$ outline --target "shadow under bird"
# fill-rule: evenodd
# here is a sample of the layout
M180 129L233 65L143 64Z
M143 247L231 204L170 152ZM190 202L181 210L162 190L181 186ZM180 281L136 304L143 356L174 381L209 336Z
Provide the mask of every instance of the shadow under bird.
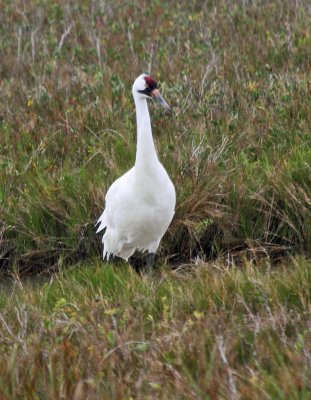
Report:
M147 270L151 270L156 252L159 246L160 241L171 223L174 213L176 201L175 188L165 169L158 158L153 139L149 112L147 103L147 99L152 99L159 103L170 113L171 109L159 92L156 81L148 75L142 74L135 80L132 90L136 109L137 131L137 144L135 165L127 172L115 181L108 190L105 200L105 208L97 223L99 225L97 232L105 229L102 241L103 245L103 258L109 260L110 255L121 257L127 261L137 249L142 252L148 251Z

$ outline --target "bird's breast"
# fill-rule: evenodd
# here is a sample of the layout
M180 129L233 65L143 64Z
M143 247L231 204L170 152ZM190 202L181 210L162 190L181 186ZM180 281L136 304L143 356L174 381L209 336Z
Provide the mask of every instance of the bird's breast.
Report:
M144 201L148 204L153 207L162 208L162 207L166 208L170 203L174 203L175 207L175 190L173 185L171 181L167 175L166 177L159 179L146 179L143 183L138 186L138 190L143 201Z

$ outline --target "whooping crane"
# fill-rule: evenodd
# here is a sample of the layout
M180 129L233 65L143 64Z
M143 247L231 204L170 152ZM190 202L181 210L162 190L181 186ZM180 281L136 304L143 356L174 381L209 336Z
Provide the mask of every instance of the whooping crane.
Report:
M175 188L166 171L158 159L152 135L147 99L153 99L162 105L167 111L171 112L171 108L165 101L159 92L156 81L148 75L142 74L135 80L132 90L136 110L137 132L137 144L135 166L115 181L108 190L105 200L105 208L97 223L101 223L96 232L106 229L102 239L103 247L103 258L108 260L111 254L128 260L136 250L143 251L148 251L147 270L150 271L161 239L165 233L173 217L176 200Z

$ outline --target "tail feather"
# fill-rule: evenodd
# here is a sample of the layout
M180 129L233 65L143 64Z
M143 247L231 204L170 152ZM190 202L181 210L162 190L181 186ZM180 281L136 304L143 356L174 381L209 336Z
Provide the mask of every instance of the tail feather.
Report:
M129 244L129 240L116 229L109 226L109 229L107 226L107 220L106 213L105 210L98 220L95 226L99 224L98 229L97 227L96 234L106 228L102 239L103 247L103 259L107 258L107 262L112 254L120 257L127 261L132 256L136 249L133 245Z
M119 232L116 229L108 228L105 233L102 240L103 246L103 260L106 256L108 261L111 255L119 256L120 257L127 261L130 256L134 253L135 249L131 246L126 246L126 240L120 236Z
M95 225L95 226L99 224L100 224L96 231L96 233L100 232L102 230L107 227L106 215L105 210L98 220Z

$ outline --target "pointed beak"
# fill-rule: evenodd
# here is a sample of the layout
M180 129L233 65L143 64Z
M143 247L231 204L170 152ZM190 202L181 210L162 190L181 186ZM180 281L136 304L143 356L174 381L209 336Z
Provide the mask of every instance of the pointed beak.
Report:
M172 113L172 109L167 103L161 95L158 89L154 89L151 94L153 99L164 107L167 112Z

